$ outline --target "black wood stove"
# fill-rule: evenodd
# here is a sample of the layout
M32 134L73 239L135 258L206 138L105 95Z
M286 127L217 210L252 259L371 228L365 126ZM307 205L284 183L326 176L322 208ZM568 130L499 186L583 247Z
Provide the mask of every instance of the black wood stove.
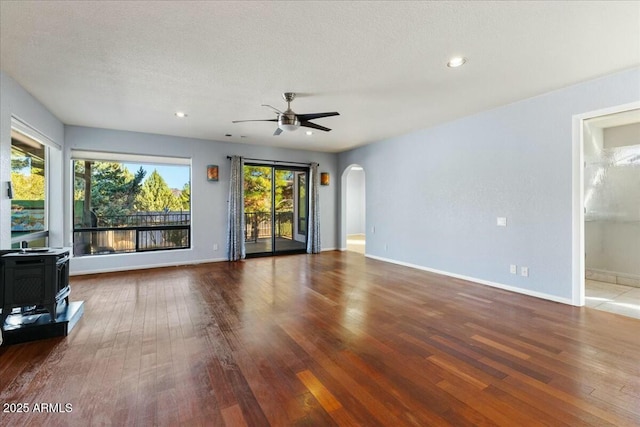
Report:
M0 258L0 305L2 312L0 319L0 329L8 330L13 329L4 323L8 316L18 315L24 317L44 314L47 319L47 323L56 323L58 316L58 306L64 301L68 309L70 292L69 279L69 268L70 248L27 248L20 250L2 251Z

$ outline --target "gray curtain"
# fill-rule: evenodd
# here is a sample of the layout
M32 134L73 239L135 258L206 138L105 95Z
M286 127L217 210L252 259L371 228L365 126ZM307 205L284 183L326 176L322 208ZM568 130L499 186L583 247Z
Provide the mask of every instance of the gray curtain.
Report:
M245 225L244 216L243 183L243 159L239 156L232 156L231 161L231 169L230 184L228 206L228 253L229 261L236 261L245 258L244 231Z
M309 234L307 242L307 253L318 253L321 251L320 228L319 201L319 183L318 163L311 163L310 168L309 208Z

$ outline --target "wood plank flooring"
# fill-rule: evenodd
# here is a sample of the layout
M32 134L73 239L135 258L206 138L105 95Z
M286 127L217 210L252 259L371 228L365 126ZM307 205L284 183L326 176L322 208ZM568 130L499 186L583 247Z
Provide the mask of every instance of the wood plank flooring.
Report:
M0 425L27 426L152 426L321 426L344 425L383 426L640 426L640 320L587 308L577 308L369 259L353 252L329 252L316 255L299 255L71 278L72 300L85 300L85 314L70 336L0 348ZM15 413L18 403L30 412Z

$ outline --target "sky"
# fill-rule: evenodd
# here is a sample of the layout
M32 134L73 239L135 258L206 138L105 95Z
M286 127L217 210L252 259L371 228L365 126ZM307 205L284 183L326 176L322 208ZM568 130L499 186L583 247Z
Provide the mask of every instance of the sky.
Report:
M155 168L158 172L167 183L168 186L173 189L183 189L184 185L190 181L190 167L185 165L175 165L177 166L158 164L144 164L122 163L130 172L135 173L142 166L147 172L145 176L145 180L150 176Z

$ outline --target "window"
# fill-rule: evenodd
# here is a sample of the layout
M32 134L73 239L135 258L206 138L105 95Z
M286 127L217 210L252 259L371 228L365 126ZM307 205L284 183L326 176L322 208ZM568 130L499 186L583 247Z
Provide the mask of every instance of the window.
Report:
M190 166L187 159L169 158L155 158L147 156L131 156L102 153L73 152L74 188L73 216L74 222L74 256L81 256L152 251L190 248L191 235L190 218Z
M48 246L47 168L48 147L28 136L12 128L11 135L11 183L13 192L11 203L11 228L12 248L20 247L20 241L27 241L30 246Z
M301 235L307 235L307 217L306 219L307 211L307 203L306 188L307 190L306 181L306 174L301 173L297 173L298 183L297 188L298 192L297 196L298 198L297 211L298 215L297 216L298 222L297 233Z

